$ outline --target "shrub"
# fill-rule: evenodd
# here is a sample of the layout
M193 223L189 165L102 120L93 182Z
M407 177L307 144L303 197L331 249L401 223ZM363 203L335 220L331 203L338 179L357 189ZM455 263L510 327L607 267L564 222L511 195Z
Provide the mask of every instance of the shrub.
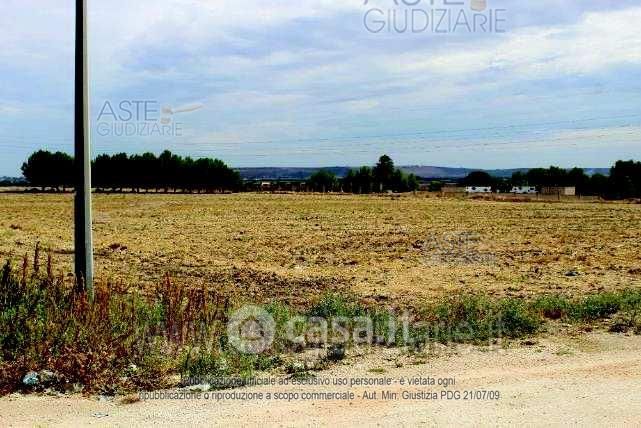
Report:
M545 318L555 320L565 318L570 314L572 303L562 296L542 296L535 300L533 304L533 309Z
M22 378L31 371L48 378L46 386L64 390L80 388L86 392L115 393L172 386L171 375L180 374L183 379L205 377L237 377L241 383L219 387L239 386L256 371L268 370L283 365L282 353L300 349L287 342L285 332L289 320L298 314L292 308L277 302L269 303L265 308L274 319L277 330L273 347L258 355L244 355L228 344L226 323L233 305L229 297L221 291L179 285L168 277L146 292L117 283L96 284L93 301L72 282L52 275L51 256L47 261L45 272L41 272L38 247L31 267L26 255L18 270L8 261L0 272L0 394L23 388ZM407 344L419 348L429 342L477 343L501 337L517 338L537 333L545 318L589 322L617 315L613 330L632 329L641 333L641 321L637 316L641 306L641 291L628 290L598 294L574 300L561 296L544 296L530 302L518 299L493 300L473 295L454 297L425 308L405 332L402 319L387 310L362 305L356 298L341 294L326 294L306 311L307 317L322 317L329 323L338 318L347 319L346 330L356 327L356 317L368 317L372 322L374 344L398 345ZM355 338L351 336L346 344L331 341L314 345L330 347L322 364L340 361Z
M513 338L535 333L541 325L541 319L534 314L525 302L513 299L506 299L494 302L482 297L474 296L462 296L436 306L434 310L435 317L432 322L435 322L438 327L434 335L436 340L445 343L450 341L457 342L464 342L469 341L476 342L505 336Z
M572 316L581 320L595 320L604 318L612 315L620 311L622 307L623 301L620 294L616 293L605 293L601 294L589 296L580 304L573 308Z
M364 315L366 310L356 302L338 294L327 294L322 297L320 301L316 304L308 311L308 315L312 317L322 317L329 320L329 319L337 317L347 317L351 318Z
M620 312L628 313L632 313L634 319L641 306L641 291L635 290L625 290L614 292L607 292L598 294L590 295L584 298L571 300L563 296L544 296L535 300L532 305L533 309L545 317L551 319L564 319L577 322L588 322L608 318Z
M38 273L37 251L33 271L29 272L26 256L20 270L16 271L9 261L4 265L0 280L0 392L21 388L21 379L27 372L47 370L55 373L58 380L57 388L65 390L78 383L86 391L110 393L121 389L162 387L166 385L166 374L177 369L177 357L186 344L208 343L220 336L220 325L224 320L229 303L228 299L210 291L176 286L167 278L150 293L145 294L116 283L97 284L93 301L83 292L78 292L73 282L52 275L51 260L49 257L46 276Z

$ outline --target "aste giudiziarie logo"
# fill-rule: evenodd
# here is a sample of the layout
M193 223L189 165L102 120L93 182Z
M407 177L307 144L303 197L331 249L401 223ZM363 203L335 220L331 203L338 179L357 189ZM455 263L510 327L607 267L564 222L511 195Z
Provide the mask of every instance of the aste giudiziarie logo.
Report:
M371 33L424 33L441 34L464 33L504 33L506 29L506 8L493 8L490 4L491 0L364 0L365 12L363 21L365 29Z
M180 107L172 107L168 105L162 105L157 100L141 99L127 99L113 102L109 100L103 102L97 117L96 131L99 136L122 137L182 137L185 124L177 119L179 115L202 109L203 105L198 103L185 105Z

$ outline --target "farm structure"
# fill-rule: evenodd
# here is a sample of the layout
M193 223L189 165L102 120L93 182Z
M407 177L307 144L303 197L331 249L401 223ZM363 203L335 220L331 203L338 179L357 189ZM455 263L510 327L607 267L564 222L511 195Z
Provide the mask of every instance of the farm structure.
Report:
M576 196L576 187L570 186L563 187L559 186L554 186L550 187L543 187L541 193L544 195L567 196Z
M516 194L537 194L537 188L534 186L514 186L511 190L510 194L511 193Z
M468 186L465 188L465 192L469 194L477 194L482 193L486 194L488 193L492 193L492 187L490 186Z

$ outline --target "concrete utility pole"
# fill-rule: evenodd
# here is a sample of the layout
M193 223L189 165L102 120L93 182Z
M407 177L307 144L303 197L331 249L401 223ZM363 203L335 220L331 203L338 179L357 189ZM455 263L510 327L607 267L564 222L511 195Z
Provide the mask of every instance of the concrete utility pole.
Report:
M93 293L93 253L91 203L91 162L90 139L88 67L87 52L87 0L76 0L75 43L75 161L74 165L75 191L75 272L80 286L81 284L91 297Z

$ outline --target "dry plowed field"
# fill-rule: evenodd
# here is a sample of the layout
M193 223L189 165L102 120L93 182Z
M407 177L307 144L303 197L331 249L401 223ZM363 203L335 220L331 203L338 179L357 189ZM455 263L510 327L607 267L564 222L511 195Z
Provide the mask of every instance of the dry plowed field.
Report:
M384 302L420 302L450 293L473 292L490 295L523 297L541 293L579 294L641 285L641 205L594 203L517 203L445 199L416 196L269 195L265 194L203 195L94 195L94 218L96 274L101 280L118 279L142 285L159 281L167 272L176 281L225 288L240 296L258 300L277 298L297 303L329 290L350 290L369 300ZM37 241L52 254L57 271L69 271L72 261L72 195L0 194L0 256L18 259L27 253L32 254Z

